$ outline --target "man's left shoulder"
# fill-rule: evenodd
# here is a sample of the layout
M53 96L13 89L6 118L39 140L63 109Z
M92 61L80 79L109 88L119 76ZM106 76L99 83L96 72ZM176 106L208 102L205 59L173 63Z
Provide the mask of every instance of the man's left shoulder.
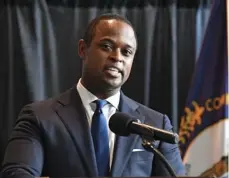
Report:
M144 114L148 114L158 118L161 118L165 117L165 114L162 113L147 106L135 101L139 106L139 108L138 108L140 111L146 113Z
M129 100L129 102L131 102L135 104L136 106L137 104L137 112L138 112L146 118L146 120L156 120L158 122L163 122L164 119L167 118L166 114L164 114L149 107L134 100L130 98L128 98Z

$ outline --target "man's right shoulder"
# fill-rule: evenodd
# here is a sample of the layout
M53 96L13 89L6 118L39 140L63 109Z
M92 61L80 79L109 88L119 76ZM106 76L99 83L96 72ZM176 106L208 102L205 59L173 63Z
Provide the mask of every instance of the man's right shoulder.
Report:
M27 104L22 108L21 112L25 111L26 109L27 111L29 110L33 112L37 115L48 115L55 112L58 108L62 106L62 103L60 101L64 98L70 97L70 94L72 90L72 88L67 90L66 91L61 93L56 96L52 97L42 100L34 101L31 103Z

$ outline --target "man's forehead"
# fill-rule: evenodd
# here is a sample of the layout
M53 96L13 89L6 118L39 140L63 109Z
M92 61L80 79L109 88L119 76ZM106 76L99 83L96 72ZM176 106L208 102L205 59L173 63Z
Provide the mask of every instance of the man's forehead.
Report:
M119 36L119 37L123 37L124 40L131 41L132 43L136 43L136 39L134 31L132 27L128 24L119 20L113 19L109 20L101 20L98 24L95 30L95 36L98 38L104 38L105 36L113 38Z
M134 34L134 31L132 27L128 24L127 23L120 20L114 19L110 19L106 20L102 20L97 24L96 29L100 31L108 32L112 32L121 33L119 32L124 31L128 32L127 31L132 34Z

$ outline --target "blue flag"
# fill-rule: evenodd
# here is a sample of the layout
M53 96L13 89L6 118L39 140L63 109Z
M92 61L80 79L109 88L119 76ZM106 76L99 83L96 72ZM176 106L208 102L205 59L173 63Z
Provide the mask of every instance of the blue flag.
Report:
M190 176L211 176L222 177L226 175L228 171L228 150L229 152L228 144L229 137L228 100L228 67L227 44L226 4L226 0L215 0L212 6L211 12L204 38L192 80L186 103L184 110L184 114L181 119L179 132L180 140L179 144L183 161L186 167L187 175Z

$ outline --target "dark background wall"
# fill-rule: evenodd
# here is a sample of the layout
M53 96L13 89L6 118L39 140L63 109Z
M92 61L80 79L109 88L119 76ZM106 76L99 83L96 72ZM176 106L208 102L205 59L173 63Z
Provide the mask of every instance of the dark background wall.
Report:
M136 55L131 76L128 82L124 85L123 89L126 94L139 102L168 115L173 123L175 131L177 131L187 95L191 78L210 10L210 0L129 0L85 0L81 1L73 0L7 0L0 7L0 77L1 81L0 94L0 163L2 159L7 140L19 112L22 107L26 104L36 100L41 100L58 94L73 86L79 79L81 72L81 61L77 55L77 42L82 36L84 30L88 22L97 15L106 12L116 12L125 15L133 24L138 37L139 48Z

